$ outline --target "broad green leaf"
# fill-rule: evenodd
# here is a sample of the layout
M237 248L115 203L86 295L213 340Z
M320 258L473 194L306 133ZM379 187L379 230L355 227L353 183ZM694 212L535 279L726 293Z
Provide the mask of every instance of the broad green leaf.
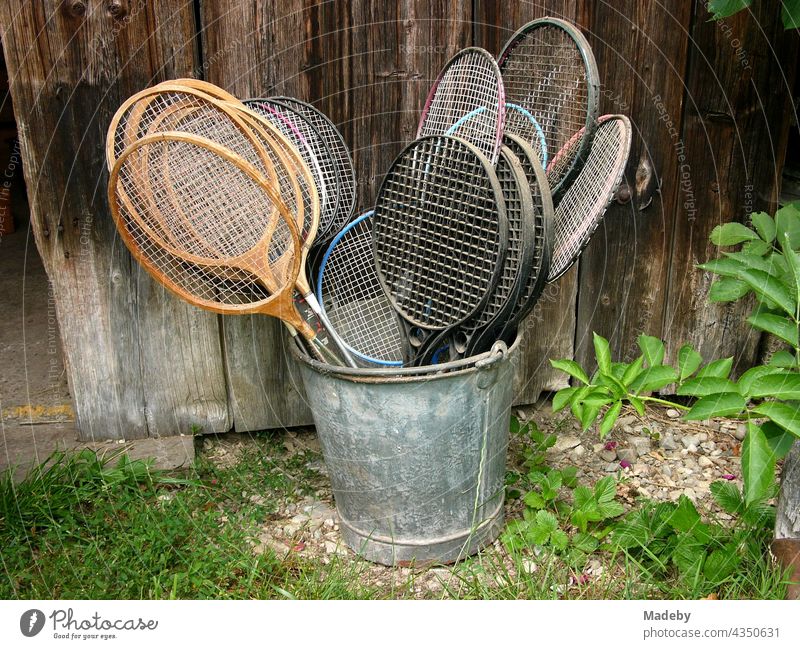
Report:
M747 428L747 433L743 441L741 449L741 461L744 486L745 502L749 504L765 497L774 479L776 456L770 447L764 434L760 427L748 421Z
M789 372L774 372L766 374L755 379L752 384L749 393L751 397L772 397L777 399L790 400L800 400L800 374Z
M600 479L595 485L594 490L594 496L598 502L610 502L616 497L616 482L613 476L606 476Z
M589 378L586 373L580 365L574 361L566 359L560 360L550 360L551 366L566 373L575 378L584 384L589 384Z
M708 298L712 303L721 303L732 302L742 298L751 290L750 286L745 282L741 280L730 278L723 278L713 283L710 288Z
M632 396L628 398L630 403L641 417L643 417L645 413L645 409L644 402L640 399Z
M733 356L713 361L699 370L696 375L696 378L705 378L709 377L720 378L728 378L730 374L733 362Z
M580 388L575 387L560 389L554 396L552 406L554 412L558 412L568 405L573 397L580 389Z
M540 494L532 491L527 493L523 499L526 505L532 509L541 509L545 507L545 501Z
M578 467L574 466L567 466L561 469L562 480L564 485L572 490L576 486L577 482L577 477Z
M712 231L709 238L712 243L718 246L729 246L760 238L755 232L743 224L736 222L730 222L715 227Z
M637 393L645 391L656 391L678 380L678 372L673 367L662 365L654 365L645 370L633 381L629 387L631 391Z
M600 436L602 440L612 429L620 413L622 405L622 401L616 401L607 411L603 417L600 426Z
M644 362L644 355L641 355L628 365L621 379L622 384L627 387L642 371Z
M699 268L723 277L730 278L737 278L739 273L745 268L739 261L726 257L723 257L698 265Z
M562 552L568 547L569 543L569 538L565 532L559 529L557 529L551 533L551 543L555 549Z
M725 392L733 392L737 391L737 385L728 379L713 377L700 377L691 379L681 384L677 390L677 395L700 397Z
M620 382L627 368L627 364L620 362L612 362L611 367L611 376L616 379Z
M768 374L780 371L776 367L762 366L757 366L747 370L739 379L737 384L739 393L746 397L751 395L752 384L759 378Z
M558 529L558 522L554 514L545 510L541 510L536 513L535 521L539 527L548 531L548 532L552 532Z
M740 491L736 485L726 480L719 480L710 484L709 488L716 503L725 511L730 514L736 514L740 513L744 505Z
M778 305L788 314L794 315L796 310L796 300L785 283L773 275L760 270L752 269L748 269L740 272L740 278L750 285L759 297Z
M597 407L602 407L611 403L614 401L614 397L610 394L608 389L604 387L598 387L593 389L590 393L583 397L583 402L584 406Z
M609 389L614 397L618 399L624 397L627 393L627 388L621 381L614 376L603 374L601 373L598 377L598 381Z
M800 410L796 407L784 403L774 402L765 402L751 409L752 413L766 417L782 428L790 432L797 437L800 437Z
M640 335L638 339L638 343L641 350L649 367L659 366L663 361L665 353L664 343L656 337L645 335Z
M691 345L686 344L679 349L678 358L678 363L680 372L678 380L683 381L692 375L699 368L703 361L702 356L691 347Z
M669 524L674 528L683 532L689 532L701 522L701 518L694 504L683 493L679 498L676 508L669 517Z
M588 554L594 552L597 548L599 544L598 540L590 534L579 532L573 536L572 541L573 546L582 551Z
M583 432L587 431L595 421L599 413L601 406L586 405L583 409L579 418Z
M598 503L598 510L603 519L615 518L624 514L625 510L621 504L615 501Z
M603 374L611 374L611 354L608 341L604 338L596 333L593 333L594 346L598 367Z
M775 217L777 233L786 235L788 242L790 248L796 250L800 247L800 201L796 201L783 207L776 212Z
M785 368L789 369L797 367L797 359L795 355L785 350L781 350L772 355L767 365L772 367Z
M584 485L578 485L573 492L573 497L574 507L577 509L581 509L588 503L592 501L594 494L589 488Z
M785 317L763 312L757 312L748 317L747 322L757 329L770 333L783 340L793 347L798 347L798 333L797 326Z
M704 420L713 417L720 417L738 415L746 407L746 399L737 393L721 393L710 395L700 398L684 416L685 420Z
M754 240L745 243L742 247L742 252L760 256L764 256L773 249L773 245L761 240Z
M643 547L647 545L651 539L650 531L645 524L637 520L625 520L616 526L613 532L612 541L614 544L622 548Z
M725 257L739 262L742 269L755 269L763 271L767 273L778 274L779 267L778 260L773 254L766 257L749 253L739 252L725 252Z
M782 0L783 4L782 11L782 21L785 29L800 29L800 0Z
M776 460L785 457L792 445L798 439L790 432L785 430L773 422L768 420L761 424L761 428L765 436L770 447L775 454Z
M800 295L800 254L784 245L783 257L790 275L796 296ZM780 239L785 243L785 238L782 233Z
M709 0L706 6L708 10L712 15L712 19L716 20L729 17L750 6L752 0Z
M766 242L770 243L775 240L776 230L775 220L768 214L764 212L756 212L751 215L752 223L760 237Z
M728 543L721 549L716 549L711 552L706 559L703 565L703 575L710 581L714 583L719 583L728 578L738 567L741 561L741 557L738 553L736 544Z

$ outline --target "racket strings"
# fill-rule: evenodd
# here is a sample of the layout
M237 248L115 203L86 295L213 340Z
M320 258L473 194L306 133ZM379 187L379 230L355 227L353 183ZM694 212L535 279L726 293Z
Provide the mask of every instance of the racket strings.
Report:
M559 204L555 216L555 239L550 274L551 279L560 276L575 260L596 228L622 177L630 146L630 125L626 118L619 117L604 120L598 127L586 161L580 173Z
M417 137L446 134L462 137L475 146L494 163L498 158L499 141L504 115L504 95L502 82L495 61L483 51L470 49L457 56L450 63L434 88L418 131Z
M142 246L144 235L172 255L199 264L211 264L229 262L248 255L259 244L263 245L269 265L263 281L273 292L290 280L293 252L291 230L278 213L278 209L259 183L228 160L209 149L184 140L156 140L138 146L119 165L118 186L121 190L118 206L126 218L138 224L136 244Z
M350 153L340 133L331 121L321 112L311 105L293 98L285 97L275 97L276 101L286 106L307 120L317 129L333 158L338 182L338 198L336 214L330 226L324 234L327 236L340 231L350 220L355 209L356 193L356 178Z
M294 146L312 173L320 199L320 214L317 235L323 235L329 230L337 212L339 196L339 182L335 163L331 153L318 130L305 118L278 102L269 100L251 100L244 103L248 108L273 124Z
M321 273L320 293L322 302L329 320L345 342L357 353L363 357L384 362L397 363L403 360L403 341L396 314L380 285L375 269L372 247L372 231L367 217L355 222L334 245L329 252Z
M508 100L522 105L534 115L544 134L548 150L552 153L561 151L571 137L587 124L587 117L594 109L591 88L593 83L578 44L571 34L561 27L551 24L543 24L523 34L511 47L500 64ZM546 170L551 186L555 188L565 177L572 167L580 147L576 147L569 155L561 154L559 164L549 164ZM520 119L514 118L507 129L522 136L535 148L537 135Z
M494 279L501 256L501 229L499 212L503 197L495 192L486 165L469 145L454 138L434 137L418 141L396 160L380 191L374 217L375 252L385 284L397 307L407 319L433 329L456 324L473 314L483 301Z

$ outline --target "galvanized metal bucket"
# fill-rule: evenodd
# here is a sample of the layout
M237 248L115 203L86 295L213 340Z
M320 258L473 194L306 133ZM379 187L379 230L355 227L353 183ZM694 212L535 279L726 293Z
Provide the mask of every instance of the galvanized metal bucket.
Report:
M293 355L298 360L331 481L345 544L365 558L386 565L450 563L474 553L497 537L503 525L504 484L514 365L520 338L509 349L501 342L485 354L437 366L433 373L430 367L363 369L335 367L314 361L293 348Z

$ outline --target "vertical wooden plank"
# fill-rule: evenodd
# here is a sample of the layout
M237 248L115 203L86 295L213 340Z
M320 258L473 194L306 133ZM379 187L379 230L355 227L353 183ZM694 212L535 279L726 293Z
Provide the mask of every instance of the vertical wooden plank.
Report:
M241 97L287 93L314 104L336 122L352 152L357 175L359 210L371 206L380 180L401 147L412 139L428 87L445 61L459 49L469 44L471 36L471 2L463 0L432 5L420 0L406 0L396 3L376 3L363 0L326 2L294 0L275 2L202 0L202 15L205 77ZM250 320L226 318L223 326L229 386L237 431L307 423L311 420L294 363L286 358L286 342L277 322L255 317Z
M689 2L667 5L637 0L626 0L619 3L590 3L592 28L588 36L598 63L602 88L601 113L625 113L632 119L634 134L627 173L631 199L626 205L612 204L593 240L581 258L577 321L576 360L591 367L594 362L592 331L610 339L614 357L628 360L638 355L637 338L641 333L661 337L674 222L680 198L676 189L685 144L680 139L680 132L691 7Z
M797 64L797 32L784 32L775 3L754 3L751 9L720 22L711 21L703 3L696 3L692 26L682 140L686 145L686 165L676 179L677 215L664 328L672 358L682 342L691 342L705 358L734 356L736 371L740 371L756 360L759 336L745 323L751 304L713 305L707 299L712 276L696 269L696 265L718 256L720 251L707 241L713 226L730 221L747 222L752 211L775 209L789 125L790 82Z
M112 15L103 2L26 2L15 0L0 7L3 42L19 128L36 241L53 285L66 363L81 435L85 439L133 438L156 434L174 434L190 420L206 429L225 430L228 419L219 351L203 345L199 354L185 331L202 331L205 338L215 337L216 322L170 298L149 302L154 287L140 272L118 239L108 209L105 190L107 181L103 145L106 128L117 106L132 93L162 77L191 73L194 63L192 3L145 2L138 0L125 4L125 11ZM156 352L151 346L153 333L160 333L166 342ZM191 403L192 415L172 413ZM172 373L170 381L152 381L168 370Z
M577 270L573 269L555 283L548 286L536 307L519 328L524 336L515 388L515 403L531 403L537 400L541 392L559 389L567 385L563 373L554 371L547 360L553 358L572 358L574 350L577 288ZM492 0L475 0L475 44L497 55L512 33L529 21L546 16L553 16L576 22L587 32L587 25L581 3L574 0L550 0L546 2L528 3L507 2L499 3Z

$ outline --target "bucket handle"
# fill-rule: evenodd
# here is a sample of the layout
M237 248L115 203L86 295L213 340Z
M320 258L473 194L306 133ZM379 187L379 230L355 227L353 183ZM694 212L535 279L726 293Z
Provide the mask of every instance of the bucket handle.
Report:
M488 356L475 362L475 367L478 372L477 384L480 389L485 389L491 387L497 381L497 364L507 355L508 351L507 345L502 341L496 341L492 347Z

